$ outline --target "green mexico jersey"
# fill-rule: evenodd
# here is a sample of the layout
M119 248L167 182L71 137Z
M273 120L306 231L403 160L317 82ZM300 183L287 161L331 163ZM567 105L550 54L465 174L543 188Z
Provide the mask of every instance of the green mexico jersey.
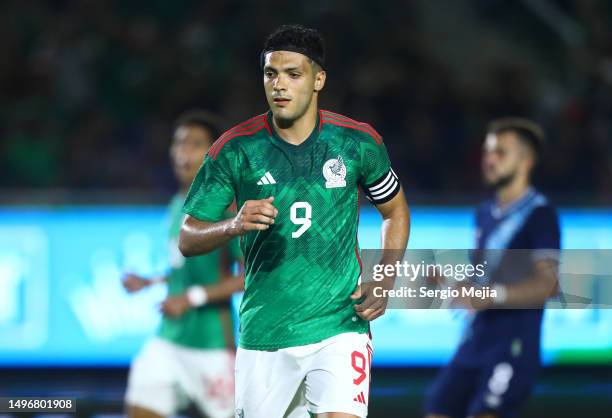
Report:
M162 338L187 347L203 349L215 349L233 346L233 329L229 305L211 305L189 310L177 318L163 317L158 335ZM185 195L177 194L172 200L168 209L170 220L169 238L170 270L167 275L168 295L174 295L183 294L191 285L209 285L217 283L220 279L221 273L221 249L202 256L187 258L183 257L178 248L178 238L183 217L182 209ZM234 251L233 257L237 256Z
M239 208L248 200L264 199L273 196L278 213L274 223L267 231L252 231L242 237L241 244L245 259L245 293L240 309L240 346L247 349L270 350L313 343L344 332L368 332L368 324L355 314L350 296L358 284L361 266L357 236L359 209L359 189L363 189L367 197L376 204L390 200L400 190L399 181L391 169L387 153L381 138L371 126L331 112L320 111L317 125L307 140L296 146L281 139L273 130L270 112L247 121L226 132L213 145L190 190L183 211L198 219L215 222L222 219L225 209L235 200Z

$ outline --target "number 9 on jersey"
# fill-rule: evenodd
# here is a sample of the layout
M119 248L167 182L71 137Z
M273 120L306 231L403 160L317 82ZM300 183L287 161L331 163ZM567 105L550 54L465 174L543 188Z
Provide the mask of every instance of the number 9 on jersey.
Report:
M305 231L309 229L312 224L311 217L312 219L312 209L311 205L307 202L295 202L290 209L290 217L292 222L296 225L300 226L296 231L292 232L292 238L298 238L303 235Z

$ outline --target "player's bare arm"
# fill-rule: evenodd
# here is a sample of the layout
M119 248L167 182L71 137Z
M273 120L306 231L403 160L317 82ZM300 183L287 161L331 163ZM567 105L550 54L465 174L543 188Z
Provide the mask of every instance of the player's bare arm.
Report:
M528 280L511 285L505 286L506 293L504 306L513 307L537 307L541 306L551 297L557 293L558 285L558 261L551 259L537 261L534 265L534 272L532 277Z
M534 262L533 274L524 280L514 284L499 286L495 286L496 294L486 298L481 298L465 296L456 298L453 303L467 308L471 310L482 310L495 307L512 308L539 308L543 306L548 299L557 293L558 285L558 261L551 259L547 259ZM463 284L461 286L469 287L473 284Z
M244 290L244 278L243 274L237 275L233 274L233 268L234 260L227 245L221 249L221 260L220 264L221 276L217 283L205 286L191 286L188 291L178 295L170 296L163 301L160 307L161 311L166 315L170 317L178 317L190 309L197 308L209 303L224 302L229 300L233 293L239 292ZM243 260L239 260L242 265Z
M548 299L556 294L558 289L558 261L551 259L544 259L534 263L533 274L527 279L514 284L496 288L497 293L501 292L505 293L496 297L491 297L477 301L475 297L468 301L462 303L473 309L479 310L493 307L516 308L535 308L542 307Z
M404 252L406 248L410 230L410 215L408 206L402 188L394 198L387 202L376 206L383 219L381 234L383 254L380 264L393 264L402 259ZM365 283L358 287L351 296L352 299L364 298L360 304L355 305L355 311L362 319L371 321L384 314L387 304L387 298L375 297L373 293L373 288L381 286L386 289L394 288L395 276L387 276L382 281Z
M166 277L162 276L154 278L146 278L136 274L132 273L128 273L122 280L122 284L125 289L128 293L135 293L143 289L155 284L166 283Z
M244 290L244 277L230 277L222 278L219 282L212 285L204 286L200 286L206 296L204 303L194 302L193 298L189 296L188 292L178 295L169 296L160 304L160 309L163 314L170 317L179 317L189 310L203 306L204 304L208 304L226 301L230 298L233 293L239 292ZM195 291L192 287L191 292Z
M199 220L189 215L185 217L181 230L179 240L179 248L182 254L187 257L208 253L225 244L232 238L246 234L252 231L267 230L273 223L279 211L273 206L274 197L259 200L247 200L234 217L223 221L213 223Z

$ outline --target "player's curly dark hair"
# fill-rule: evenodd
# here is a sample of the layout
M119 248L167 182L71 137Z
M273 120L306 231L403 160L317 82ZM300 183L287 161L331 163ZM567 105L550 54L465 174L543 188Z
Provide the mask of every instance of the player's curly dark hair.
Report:
M261 55L262 63L262 67L266 52L283 50L302 53L318 64L323 69L325 62L325 48L323 39L321 35L316 29L310 28L297 24L290 25L282 25L267 38Z

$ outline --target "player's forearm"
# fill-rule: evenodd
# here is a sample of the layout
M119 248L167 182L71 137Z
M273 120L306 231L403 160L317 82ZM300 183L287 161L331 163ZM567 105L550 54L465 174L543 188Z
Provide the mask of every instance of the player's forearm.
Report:
M124 281L131 278L134 278L138 280L142 280L146 285L147 286L159 284L163 284L167 282L167 276L163 275L164 276L148 277L143 277L130 274L127 277Z
M506 286L505 289L506 294L504 298L505 300L500 305L507 307L538 308L544 305L547 300L554 294L555 289L555 285L547 281L541 280L527 280L523 282Z
M190 286L183 294L167 298L163 305L166 305L165 312L175 312L180 315L188 309L196 309L212 303L226 302L230 299L233 293L240 291L244 289L244 277L231 278L223 279L218 283L206 286L198 285Z
M208 303L223 302L229 300L234 293L239 292L244 290L244 277L232 277L227 279L223 280L216 284L207 286L205 287L208 297Z
M179 239L179 248L182 254L187 257L199 255L208 253L226 244L236 234L232 234L231 227L232 218L220 222L212 223L198 220L190 216L186 216L181 228Z
M558 286L558 274L556 264L554 261L547 262L545 261L536 266L534 275L528 279L518 283L501 287L496 285L499 294L500 289L502 294L493 299L493 303L507 307L537 308L543 306L548 299L556 293Z
M122 280L123 287L130 293L134 293L139 291L152 285L161 283L165 283L167 279L163 276L152 278L145 278L136 274L130 273L125 276Z
M395 204L386 210L381 210L383 217L381 236L383 254L381 260L382 265L390 264L395 265L397 261L402 260L408 241L410 229L410 213L402 192L395 198L396 202L390 202Z
M264 199L245 201L235 217L215 223L206 222L187 215L182 225L179 240L179 248L184 256L193 256L207 253L225 244L234 237L243 235L252 231L263 231L269 229L278 213L278 209L273 206L274 196Z
M383 262L387 256L394 262L402 258L407 246L409 235L410 222L407 210L405 213L398 217L383 220L382 229L382 236Z

